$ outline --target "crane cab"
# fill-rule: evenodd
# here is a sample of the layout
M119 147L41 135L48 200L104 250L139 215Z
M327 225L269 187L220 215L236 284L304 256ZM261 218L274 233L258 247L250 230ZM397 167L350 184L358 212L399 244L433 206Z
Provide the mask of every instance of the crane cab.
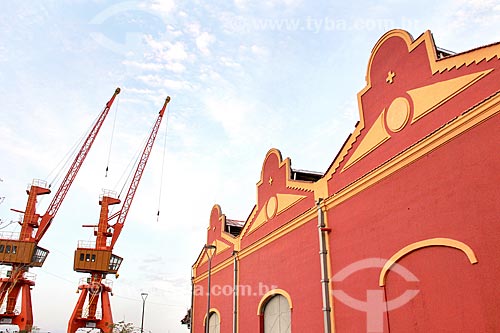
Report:
M41 267L43 264L49 252L49 251L38 246L34 242L26 241L22 241L11 239L0 239L0 261L3 264L23 264L29 267Z
M108 250L98 250L90 248L79 248L75 251L74 262L74 270L78 272L89 273L97 272L101 272L105 274L116 274L118 271L122 262L123 258L113 254Z

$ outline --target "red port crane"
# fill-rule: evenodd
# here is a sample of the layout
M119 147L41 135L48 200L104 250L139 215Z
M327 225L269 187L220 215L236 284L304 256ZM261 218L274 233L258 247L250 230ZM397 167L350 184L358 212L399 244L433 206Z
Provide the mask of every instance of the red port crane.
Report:
M114 246L120 235L149 157L170 97L167 97L163 106L159 113L137 166L122 207L119 211L109 216L109 206L122 203L111 191L106 191L99 197L99 204L101 205L99 221L98 225L83 225L83 227L94 227L95 242L80 241L74 255L74 271L90 274L90 277L81 279L78 288L81 293L68 324L68 333L74 333L80 328L96 328L106 333L110 332L113 322L109 295L112 291L112 285L110 280L106 278L107 274L114 274L118 277L118 270L122 262L123 258L112 253ZM101 312L97 311L99 299L101 303ZM111 223L116 217L116 222Z
M35 285L34 274L29 272L29 267L41 267L50 251L38 246L38 244L51 224L85 159L112 105L115 98L120 92L120 88L117 88L94 124L47 209L42 216L36 212L37 196L52 193L46 182L35 179L27 190L28 198L25 210L12 210L23 214L20 233L4 232L0 233L0 264L10 266L4 277L0 277L0 304L6 303L4 312L0 314L0 324L8 324L17 325L22 332L31 332L33 321L32 305L30 289ZM16 307L20 291L22 296L20 312Z

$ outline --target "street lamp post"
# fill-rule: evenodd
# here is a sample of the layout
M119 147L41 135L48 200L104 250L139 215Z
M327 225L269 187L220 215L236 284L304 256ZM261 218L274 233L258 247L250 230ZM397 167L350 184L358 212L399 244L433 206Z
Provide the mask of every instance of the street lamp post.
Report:
M144 320L145 306L145 302L148 296L148 293L141 293L141 296L143 301L142 312L141 329L141 333L145 332L144 331L143 329L144 325Z
M208 259L208 271L207 284L208 288L207 299L207 310L205 328L205 333L209 333L209 324L210 306L211 284L211 260L216 249L216 245L206 245L203 247L207 250L206 251Z

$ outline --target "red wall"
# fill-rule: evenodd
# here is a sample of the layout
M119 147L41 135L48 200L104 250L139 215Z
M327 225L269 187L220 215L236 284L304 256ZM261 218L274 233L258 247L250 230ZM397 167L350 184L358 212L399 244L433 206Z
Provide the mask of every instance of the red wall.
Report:
M255 296L240 296L240 333L258 333L260 320L257 316L258 305L263 295L258 293L259 289L259 284L270 287L274 285L278 288L286 291L291 296L293 308L291 312L292 320L292 332L320 332L323 324L322 315L321 285L319 251L319 244L316 219L306 224L274 242L267 245L258 251L242 258L240 266L240 283L252 286L252 290L257 292Z
M327 212L329 220L334 221L330 240L333 274L357 260L375 257L387 259L405 246L420 240L439 237L456 239L469 245L477 255L478 264L471 265L464 253L456 249L445 247L429 247L410 253L399 262L418 278L419 282L407 282L391 271L388 275L385 292L388 300L394 299L408 289L417 289L420 293L409 303L388 313L390 332L434 332L438 331L457 332L500 332L500 322L496 312L500 305L500 272L498 264L500 233L498 228L500 207L498 195L500 156L498 152L499 143L500 115L487 122L479 125L410 165ZM355 298L366 301L366 290L382 290L378 285L379 267L359 271L343 281L334 283L334 289L343 291ZM366 314L343 304L335 299L335 315L337 332L366 332ZM384 317L384 327L387 332L387 316Z
M406 32L398 30L385 34L376 45L369 62L366 88L360 92L361 120L322 180L316 183L291 180L291 160L283 160L279 151L272 149L266 154L257 188L257 201L238 240L222 234L225 220L218 206L213 207L206 242L229 248L216 254L213 260L212 285L228 291L233 284L232 252L239 244L239 282L251 295L239 295L239 333L260 333L259 303L270 288L286 290L292 301L292 333L323 332L323 320L319 247L315 200L322 196L326 211L329 233L330 286L334 301L333 307L335 332L500 332L498 309L500 305L499 232L500 203L498 196L500 180L500 116L498 112L498 97L490 98L500 90L500 43L438 60L432 59L434 45L429 31L413 42ZM441 133L466 119L465 127L478 119L466 114L482 103L491 103L481 111L497 114L453 138L459 127L437 148L359 192L342 202L343 190L352 184L361 186L363 177L377 173L384 164L398 168L397 160L404 151L430 143ZM479 261L472 265L464 252L450 246L429 246L407 253L387 273L384 287L379 286L379 277L383 265L400 250L413 243L442 237L461 242L472 249ZM233 332L233 295L213 295L211 307L221 312L221 333ZM408 108L392 111L407 113L407 120L400 129L390 130L384 117L397 97L408 99ZM408 92L430 86L437 96L430 109L416 109L425 116L414 118L415 106L430 96L413 100ZM194 307L194 332L203 332L203 318L206 312L206 295L196 296ZM488 74L473 81L464 89L447 81L488 70ZM207 269L200 258L194 266L196 281ZM298 222L306 215L308 222L287 233L281 231ZM432 67L439 62L451 65L433 72ZM397 73L392 83L387 77L392 72ZM359 159L350 161L359 148ZM206 289L206 278L198 282ZM261 242L266 245L252 248Z

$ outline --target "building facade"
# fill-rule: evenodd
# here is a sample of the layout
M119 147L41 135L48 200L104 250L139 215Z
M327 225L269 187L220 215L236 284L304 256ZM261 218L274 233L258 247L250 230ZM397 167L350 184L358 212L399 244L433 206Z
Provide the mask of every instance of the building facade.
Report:
M190 329L194 332L222 332L258 333L305 332L500 332L500 316L496 313L500 305L500 266L498 258L500 251L500 42L458 54L438 49L429 30L414 40L405 30L392 30L381 37L374 47L368 63L365 88L358 94L360 121L324 174L292 169L290 158L283 159L279 150L271 149L265 157L257 186L257 200L246 222L227 219L219 205L213 207L207 232L207 242L192 268L193 294Z

